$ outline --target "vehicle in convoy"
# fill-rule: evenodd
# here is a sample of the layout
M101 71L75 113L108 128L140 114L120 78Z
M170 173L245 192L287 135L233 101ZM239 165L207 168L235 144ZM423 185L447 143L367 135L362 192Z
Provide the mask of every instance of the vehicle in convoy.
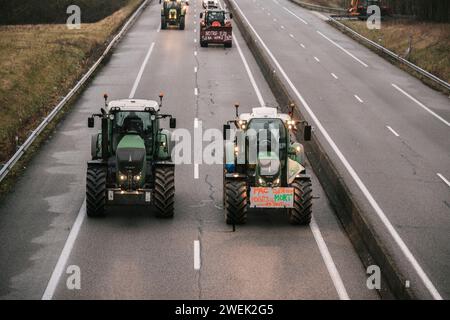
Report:
M232 13L229 13L224 10L220 9L208 9L201 13L200 14L200 43L201 47L206 47L210 44L224 44L225 47L228 48L232 47L232 26L231 21L232 17Z
M367 11L370 6L379 6L380 10L381 17L389 16L392 12L391 8L386 4L386 1L380 0L352 0L349 7L348 11L348 15L352 17L357 17L362 20L366 20L370 14Z
M158 217L167 218L174 217L174 200L175 188L174 181L175 167L171 157L172 144L170 131L160 128L161 119L170 118L170 128L176 128L176 119L169 115L160 113L163 97L161 93L159 103L151 100L131 99L126 99L107 102L107 95L105 95L105 107L101 108L101 112L88 118L88 127L93 128L95 124L94 117L101 118L101 130L92 136L91 147L91 154L92 160L87 163L86 197L86 212L89 217L96 217L105 215L105 208L110 205L121 205L134 206L139 205L154 206Z
M311 137L311 128L306 121L294 121L290 114L279 113L276 108L262 107L252 109L252 113L244 113L240 115L236 104L236 119L227 122L224 126L224 157L223 196L226 224L244 224L247 219L248 208L259 208L263 209L272 208L287 211L290 223L305 225L310 224L312 211L312 185L310 176L306 173L305 164L305 154L303 145L296 141L294 134L300 124L302 128L303 138L307 142ZM232 122L237 129L230 131Z
M212 9L221 7L219 5L219 4L218 0L203 0L202 3L203 8L206 9Z
M181 0L164 0L162 5L161 12L161 29L167 29L167 26L170 25L178 26L180 30L185 30L185 23L186 7Z

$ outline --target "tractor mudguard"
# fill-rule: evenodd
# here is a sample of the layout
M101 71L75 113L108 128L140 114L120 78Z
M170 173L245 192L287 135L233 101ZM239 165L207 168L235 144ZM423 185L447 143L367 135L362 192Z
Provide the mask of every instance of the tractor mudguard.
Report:
M297 142L296 142L291 145L289 152L291 156L289 157L293 160L299 163L303 166L305 166L306 159L305 155L304 146L301 144Z

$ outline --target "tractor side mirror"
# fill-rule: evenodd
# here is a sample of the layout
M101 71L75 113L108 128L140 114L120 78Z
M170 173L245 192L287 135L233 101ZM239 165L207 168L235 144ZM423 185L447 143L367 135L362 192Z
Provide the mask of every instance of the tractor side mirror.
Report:
M95 123L94 118L95 117L89 117L88 120L88 128L94 128Z
M225 124L223 127L223 138L224 140L228 140L228 134L230 130L230 128L231 128L229 124Z
M201 12L200 15L200 19L203 19L203 12Z
M176 127L176 118L170 118L170 127L171 129L175 129Z
M311 139L312 133L312 129L311 125L305 125L304 128L304 141L310 141Z

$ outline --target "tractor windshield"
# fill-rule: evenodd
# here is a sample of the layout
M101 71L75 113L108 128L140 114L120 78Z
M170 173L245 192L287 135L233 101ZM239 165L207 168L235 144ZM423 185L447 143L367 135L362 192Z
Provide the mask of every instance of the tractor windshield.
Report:
M207 25L211 25L215 22L221 23L220 24L220 25L224 26L225 15L223 11L209 11L207 15L206 21Z
M282 165L286 159L287 151L287 132L285 125L281 119L251 119L248 125L247 135L256 135L256 148L257 152L275 152L278 156Z
M130 111L121 111L114 114L114 118L112 121L113 150L115 150L117 146L120 141L125 135L132 134L138 134L143 138L146 145L147 152L151 154L152 140L153 135L152 131L153 127L153 122L151 118L152 115L148 112Z

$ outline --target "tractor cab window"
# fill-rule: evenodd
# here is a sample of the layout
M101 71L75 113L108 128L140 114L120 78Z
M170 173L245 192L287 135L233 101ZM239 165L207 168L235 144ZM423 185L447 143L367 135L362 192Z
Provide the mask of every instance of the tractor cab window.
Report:
M276 152L282 163L286 160L287 150L287 131L285 126L281 119L253 119L249 121L247 133L249 135L256 135L255 139L251 139L254 141L256 140L257 146L257 152L264 151L269 151Z
M208 26L217 23L221 25L219 26L223 26L224 24L225 19L225 15L223 11L210 11L207 13L206 22L206 23Z
M130 134L137 134L141 136L145 143L147 148L147 151L151 152L152 140L153 135L152 132L152 127L153 123L151 119L151 115L149 112L127 111L121 111L114 114L114 118L112 122L113 144L113 150L115 150L120 141L125 135Z

